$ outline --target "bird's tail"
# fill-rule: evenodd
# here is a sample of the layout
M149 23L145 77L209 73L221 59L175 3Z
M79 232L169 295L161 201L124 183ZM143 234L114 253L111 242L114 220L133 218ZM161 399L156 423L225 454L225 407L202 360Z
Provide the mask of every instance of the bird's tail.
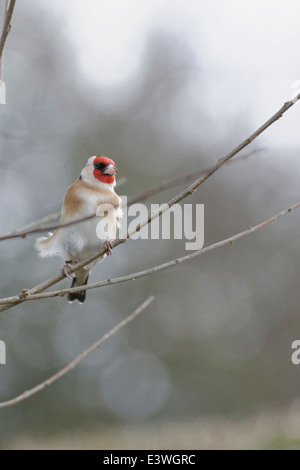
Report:
M60 254L57 246L57 231L53 234L49 233L49 237L40 237L36 239L35 243L35 247L39 253L40 257L44 258Z
M78 303L82 303L85 301L86 295L86 289L81 291L69 293L67 297L69 302L72 303L76 299L80 302ZM87 284L89 276L89 272L85 272L86 274L84 278L82 280L82 276L78 276L78 274L77 273L77 277L73 279L71 287L75 287Z

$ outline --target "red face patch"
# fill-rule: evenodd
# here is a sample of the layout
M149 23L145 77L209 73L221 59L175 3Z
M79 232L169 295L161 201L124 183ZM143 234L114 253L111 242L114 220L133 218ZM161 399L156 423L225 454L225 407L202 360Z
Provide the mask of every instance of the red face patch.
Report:
M100 181L104 183L111 184L114 182L114 175L104 174L102 173L101 169L98 169L94 168L93 173L94 177ZM106 165L111 164L115 166L115 162L111 159L107 157L103 156L98 156L94 158L93 163L94 164L97 162Z
M114 165L115 167L115 162L111 159L107 157L103 156L96 156L93 161L93 164L95 164L95 162L104 163L106 165L110 163Z

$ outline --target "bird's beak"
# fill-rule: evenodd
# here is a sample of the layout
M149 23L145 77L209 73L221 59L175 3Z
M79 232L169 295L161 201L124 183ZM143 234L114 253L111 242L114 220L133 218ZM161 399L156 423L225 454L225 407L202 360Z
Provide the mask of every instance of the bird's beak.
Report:
M107 165L103 171L103 174L114 175L117 170L116 166L115 166L111 163Z

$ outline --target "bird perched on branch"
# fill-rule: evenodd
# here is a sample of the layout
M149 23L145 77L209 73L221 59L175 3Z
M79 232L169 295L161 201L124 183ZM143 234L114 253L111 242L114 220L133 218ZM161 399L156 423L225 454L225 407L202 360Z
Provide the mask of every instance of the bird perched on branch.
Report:
M116 166L113 160L103 156L92 156L88 160L79 177L68 189L65 193L59 226L79 220L97 214L101 217L93 217L87 220L65 227L57 228L55 232L48 237L39 237L34 244L41 257L61 256L65 263L62 271L65 276L72 278L72 287L86 285L92 267L98 262L111 253L111 244L107 234L107 229L99 229L99 219L103 221L105 217L110 225L109 230L115 233L119 225L119 220L122 214L120 206L121 201L114 189L116 184L115 179ZM106 250L106 254L74 273L72 266L95 253L104 246ZM71 303L76 299L81 303L85 301L86 291L82 290L68 294L68 299Z

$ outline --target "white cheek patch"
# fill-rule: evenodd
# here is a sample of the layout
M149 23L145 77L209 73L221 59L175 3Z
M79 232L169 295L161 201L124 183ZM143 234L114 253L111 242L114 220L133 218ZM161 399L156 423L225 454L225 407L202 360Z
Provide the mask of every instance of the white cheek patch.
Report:
M93 156L89 158L87 162L88 167L89 166L92 166L95 158L97 157L95 156Z

